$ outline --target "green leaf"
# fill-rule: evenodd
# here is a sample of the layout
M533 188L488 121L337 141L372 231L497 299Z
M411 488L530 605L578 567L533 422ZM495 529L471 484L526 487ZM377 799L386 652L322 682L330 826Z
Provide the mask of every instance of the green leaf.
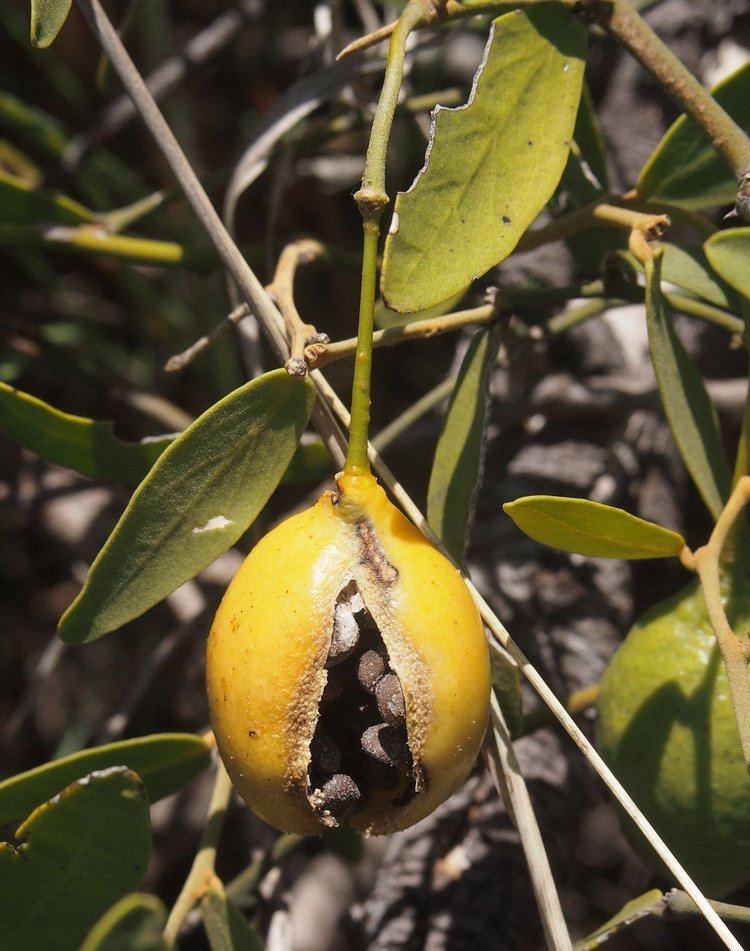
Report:
M212 951L263 951L263 943L255 930L225 893L223 888L212 886L207 892L201 903L206 931Z
M333 471L333 465L330 454L320 438L314 437L308 441L304 441L299 444L285 473L282 480L283 484L294 484L321 480L331 475Z
M168 947L162 933L166 922L166 910L160 900L154 896L142 894L131 894L123 898L107 911L91 930L81 946L80 951L167 951Z
M427 505L427 519L454 559L461 562L472 517L475 497L483 463L490 369L497 354L501 331L500 325L496 324L490 328L481 330L474 336L465 356L451 398L437 446L430 476Z
M518 668L502 648L490 641L490 657L492 686L497 696L505 720L512 738L517 738L523 731L523 708Z
M508 256L554 192L566 164L581 91L587 37L583 28L561 5L545 4L509 13L494 20L489 42L468 103L456 109L436 108L426 162L409 191L397 195L392 224L385 245L381 286L387 305L400 312L414 312L430 307L468 287L471 281Z
M128 767L138 774L152 803L176 791L209 765L211 748L201 736L179 733L165 733L130 739L78 752L11 777L0 783L0 825L27 814L71 782L91 772L117 766Z
M56 37L65 22L71 7L72 0L31 0L31 10L30 37L32 45L41 49L49 47Z
M397 326L403 326L410 321L411 317L389 309L380 297L375 303L374 320L377 329L386 329ZM446 300L421 311L419 315L420 320L433 319L453 311L466 294L465 288Z
M0 382L0 427L19 443L48 461L68 468L94 479L122 482L134 486L139 484L165 449L176 437L169 435L130 443L122 441L113 435L111 423L98 421L65 413L31 395Z
M688 291L714 305L730 309L736 309L737 301L729 282L725 283L717 273L701 248L690 246L680 246L665 242L662 263L662 279Z
M619 912L594 932L585 938L575 943L573 951L592 951L601 946L616 934L622 931L642 918L650 916L655 905L663 899L663 893L658 889L654 889L625 904Z
M741 227L717 233L707 240L704 246L706 257L719 276L744 297L750 300L750 227Z
M521 498L503 505L503 509L523 532L535 540L549 546L591 557L638 559L677 556L685 545L684 539L677 533L628 513L621 509L584 499L538 495Z
M18 951L23 948L74 951L100 915L122 896L138 888L145 874L151 847L148 804L142 784L132 771L119 767L93 773L71 785L33 812L16 832L17 845L0 843L0 951Z
M669 129L641 171L635 188L640 199L665 202L695 211L734 202L737 188L735 178L723 159L718 155L694 119L683 115ZM710 90L713 97L743 129L750 130L750 61Z
M242 386L211 407L165 450L131 499L123 515L90 569L85 587L60 621L60 636L69 642L90 641L136 618L213 561L237 541L260 512L288 467L311 412L315 394L311 382L294 380L282 369L268 373Z
M23 178L0 170L0 218L4 226L11 224L21 225L34 224L62 224L75 225L94 222L95 217L94 213L67 196L60 193L36 188Z
M657 254L654 259L646 264L646 308L650 354L667 420L685 465L711 513L717 518L728 495L730 480L729 470L719 430L716 414L702 380L677 335L661 291L661 255Z

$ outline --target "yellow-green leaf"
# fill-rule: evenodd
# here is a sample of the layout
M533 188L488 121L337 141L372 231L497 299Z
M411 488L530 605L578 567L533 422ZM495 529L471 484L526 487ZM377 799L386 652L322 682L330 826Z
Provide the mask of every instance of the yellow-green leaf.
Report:
M66 413L29 394L0 382L0 427L19 443L48 461L74 470L93 479L121 482L134 486L139 484L164 450L176 438L170 435L144 439L138 442L124 442L113 435L112 424Z
M166 909L159 899L151 895L135 893L124 897L105 913L87 935L79 951L167 951L167 945L162 933L166 922Z
M24 178L0 170L0 216L4 225L53 224L79 225L93 222L95 217L93 212L64 194L35 187Z
M652 890L632 900L624 905L619 912L589 936L575 943L573 951L593 951L603 945L612 937L644 917L650 916L654 908L664 896L658 888Z
M138 774L152 803L176 791L205 768L210 763L210 747L203 737L191 734L165 733L130 739L85 750L49 762L0 782L0 825L27 814L68 784L91 772L117 766L128 767Z
M124 768L117 767L88 775L67 787L32 813L16 832L16 844L0 842L0 951L18 951L22 949L51 949L58 951L75 951L95 921L118 899L139 887L147 868L151 847L148 804L143 787L136 774Z
M72 0L31 0L30 40L33 45L39 48L47 48L53 42L63 25L71 8Z
M638 559L677 556L685 545L684 539L677 533L628 513L621 509L584 499L538 495L525 497L504 504L503 509L523 532L538 542L557 548L591 557Z
M258 515L287 469L310 415L315 397L311 382L294 380L283 370L275 370L245 384L212 406L166 449L135 492L121 518L91 568L84 588L60 621L60 636L71 642L89 641L117 628L140 615L194 575L235 543Z
M468 104L456 109L436 108L425 166L408 192L398 194L384 253L381 288L388 306L400 312L416 312L436 304L465 289L471 281L508 256L554 192L565 167L580 98L586 43L585 30L562 5L543 4L507 14L494 20L491 35Z
M646 265L646 308L650 353L666 417L684 463L707 506L716 519L727 499L730 483L730 474L714 408L701 378L677 335L661 290L661 273L662 255L658 253Z
M704 246L706 256L711 265L724 281L750 301L750 227L741 227L717 233L707 240Z
M692 210L700 210L734 202L737 188L735 179L727 164L716 152L697 123L684 114L668 130L640 173L636 186L639 197L654 201L662 201ZM750 130L750 60L711 90L712 96L743 129Z
M461 561L473 512L474 502L483 462L488 395L489 372L497 354L501 327L497 324L489 329L479 331L472 340L463 361L451 398L437 445L429 482L427 506L427 520L455 560Z

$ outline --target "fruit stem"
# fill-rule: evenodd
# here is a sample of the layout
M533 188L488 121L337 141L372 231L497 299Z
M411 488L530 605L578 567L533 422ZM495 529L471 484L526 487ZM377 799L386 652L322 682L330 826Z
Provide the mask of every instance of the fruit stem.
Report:
M733 630L726 615L721 592L721 555L736 521L750 500L750 476L744 475L738 481L716 524L708 543L696 551L693 560L703 590L708 616L718 643L726 669L730 694L745 763L750 773L750 691L748 687L748 664L750 660L750 641L747 636L738 636Z
M370 417L370 398L373 333L377 270L377 254L381 216L389 201L385 188L385 175L387 148L402 81L407 39L413 29L436 18L440 4L431 0L409 0L391 36L383 85L373 122L362 181L362 187L354 196L363 219L363 256L357 348L355 358L351 408L350 437L345 472L352 475L369 473L368 440Z

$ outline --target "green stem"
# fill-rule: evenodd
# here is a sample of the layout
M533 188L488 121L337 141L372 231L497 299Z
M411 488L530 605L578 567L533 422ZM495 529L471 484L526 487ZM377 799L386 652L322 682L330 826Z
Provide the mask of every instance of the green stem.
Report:
M750 171L750 140L746 134L659 37L627 0L610 0L603 17L603 24L656 79L681 108L694 119L733 171L739 183Z
M373 122L361 188L355 196L363 221L363 255L357 349L355 359L351 408L350 437L345 467L345 471L350 474L369 473L368 440L370 417L370 400L374 311L376 293L377 257L381 215L389 200L385 190L385 178L387 147L402 81L406 44L410 31L434 14L424 0L410 0L399 20L390 41L383 86Z
M351 473L369 473L368 445L370 417L370 400L373 335L379 229L378 218L364 221L364 240L358 332L353 377L349 442L345 471Z
M215 877L215 862L218 842L226 812L231 798L232 784L223 764L219 762L205 826L200 845L189 874L179 895L171 911L164 930L164 938L169 948L174 947L183 922L193 907L203 896Z
M372 442L377 451L381 453L394 442L398 439L411 427L451 394L456 382L456 377L450 376L430 390L405 410L375 436Z

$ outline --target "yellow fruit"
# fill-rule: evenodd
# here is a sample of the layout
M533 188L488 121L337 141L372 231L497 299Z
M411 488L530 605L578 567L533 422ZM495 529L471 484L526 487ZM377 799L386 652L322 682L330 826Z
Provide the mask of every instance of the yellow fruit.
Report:
M603 679L598 706L598 741L603 757L670 848L705 892L718 898L750 879L750 778L744 764L723 662L707 615L702 593L696 582L658 605L636 624L614 656ZM750 599L744 595L727 598L724 606L735 631L744 634L750 626ZM623 828L634 847L649 865L663 871L648 843L627 820Z
M231 583L218 610L208 642L207 677L212 724L222 759L239 793L257 814L277 829L307 834L345 823L375 835L405 828L429 814L465 780L477 757L487 724L490 682L488 651L481 619L460 574L389 501L371 475L345 475L338 479L337 492L325 493L313 507L284 521L257 544Z

